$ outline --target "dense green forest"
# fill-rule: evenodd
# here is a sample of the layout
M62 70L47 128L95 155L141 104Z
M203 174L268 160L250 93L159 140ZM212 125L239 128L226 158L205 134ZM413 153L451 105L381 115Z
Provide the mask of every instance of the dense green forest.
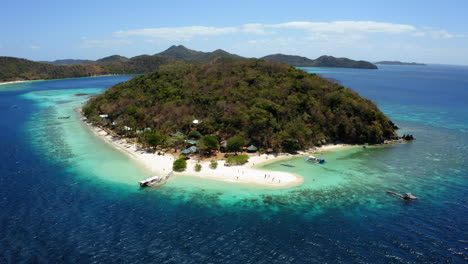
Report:
M156 55L165 57L169 57L175 59L183 60L192 63L205 63L210 61L218 57L224 57L222 58L233 60L246 59L246 58L233 54L232 54L220 49L218 49L212 52L207 52L197 51L189 49L182 45L173 45L166 50L162 52L156 54Z
M109 74L133 74L148 73L159 69L159 66L177 62L175 60L167 57L155 56L150 56L146 55L133 58L127 61L111 62L102 62L85 64L65 65L55 65L47 63L34 62L29 60L10 57L0 57L0 81L32 80L43 79L54 79L80 77L85 77Z
M352 90L314 74L310 74L285 64L251 59L239 61L218 61L205 64L188 64L182 63L162 66L159 71L137 77L127 82L118 84L108 90L103 94L92 98L83 109L84 113L90 121L110 128L118 133L130 136L138 136L142 142L152 146L161 145L167 147L176 144L185 138L205 136L199 141L206 145L216 136L219 142L237 136L245 139L245 144L253 144L261 148L271 148L276 151L292 151L318 145L324 142L365 143L380 143L395 136L396 126L369 100L363 98ZM104 114L109 116L105 118L98 116Z
M175 63L203 64L214 60L218 61L226 61L247 60L247 58L232 54L220 49L210 52L195 51L187 48L181 45L177 46L174 45L162 52L152 55L144 55L128 58L122 56L116 55L109 56L95 61L87 60L75 60L71 59L48 62L36 62L24 59L9 57L0 57L0 81L32 80L43 79L53 79L79 77L85 77L108 74L140 74L149 73L158 70L160 66ZM332 67L361 68L372 69L377 67L371 63L363 61L355 61L344 58L336 58L329 56L323 56L313 60L303 57L278 54L263 57L262 59L279 62L287 63L293 66L312 67Z
M270 55L260 58L262 59L270 61L286 63L287 64L298 67L323 67L346 68L376 69L379 67L369 62L360 60L361 61L357 61L346 58L338 58L331 56L321 56L314 60L305 57L289 55L279 54L273 54L275 55Z

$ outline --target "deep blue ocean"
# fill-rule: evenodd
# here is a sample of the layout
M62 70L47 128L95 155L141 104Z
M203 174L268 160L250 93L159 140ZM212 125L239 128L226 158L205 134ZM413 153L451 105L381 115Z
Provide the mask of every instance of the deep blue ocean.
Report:
M135 181L144 172L124 155L117 152L87 133L74 109L87 100L87 96L99 93L117 83L128 80L132 76L114 76L19 83L0 86L0 263L403 263L468 263L468 67L456 66L430 65L426 66L382 66L377 70L310 68L303 69L333 79L374 101L400 128L399 134L409 133L417 137L415 142L387 147L362 148L326 154L327 165L301 171L272 164L268 167L300 173L306 180L303 186L284 190L259 190L190 179L178 179L154 191L139 191ZM398 192L410 192L419 197L417 201L405 202L385 193L389 188ZM314 187L312 177L336 177L333 184ZM70 119L57 119L63 115L71 115Z

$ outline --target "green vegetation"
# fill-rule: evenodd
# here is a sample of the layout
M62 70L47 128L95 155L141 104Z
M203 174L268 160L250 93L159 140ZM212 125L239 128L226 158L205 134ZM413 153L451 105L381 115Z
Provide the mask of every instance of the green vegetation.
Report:
M277 151L295 151L328 142L357 143L380 143L395 136L396 126L369 100L363 98L354 91L320 77L284 64L252 59L244 61L209 63L202 65L180 64L162 66L160 71L135 78L127 82L118 84L108 90L103 94L92 98L83 109L86 116L93 122L100 122L99 114L108 114L107 123L114 123L116 127L129 126L135 131L148 128L159 135L168 135L180 131L185 135L194 130L192 122L195 118L202 121L196 126L196 130L205 136L201 138L198 146L201 151L219 150L219 141L240 135L257 147Z
M211 169L216 169L218 166L218 162L214 161L211 161L209 166L210 166Z
M187 49L186 47L180 45L178 46L172 46L166 50L154 55L144 55L128 58L122 56L116 55L109 56L95 61L87 60L76 60L70 59L47 62L37 62L11 57L0 57L0 81L32 80L43 79L57 79L64 78L85 77L110 74L142 74L152 72L158 70L165 65L184 63L193 64L230 62L244 60L248 59L219 49L212 52L204 52ZM357 68L376 69L377 67L371 63L363 61L355 61L344 58L336 58L329 56L323 56L313 60L304 57L278 54L262 57L266 60L286 63L294 66L313 67L338 67Z
M226 164L231 165L242 165L248 162L249 156L245 154L241 154L243 155L237 155L229 156L226 161Z
M374 64L391 65L400 65L417 66L426 66L426 64L422 63L410 62L392 61L379 61L381 62L377 62Z
M262 59L270 61L286 63L293 66L300 67L327 67L350 68L375 69L377 69L377 66L369 62L365 61L357 61L345 58L336 58L332 56L322 56L314 60L305 57L289 55L279 54L273 54L275 55L270 55L260 58Z
M205 63L217 58L221 57L227 60L233 60L246 59L242 57L234 54L232 54L227 52L223 50L219 49L212 52L207 52L197 51L189 49L184 46L180 45L173 45L166 50L155 55L181 60L183 60L192 63Z
M170 137L167 135L159 133L161 132L144 131L144 132L139 134L137 140L138 138L138 143L141 143L144 147L149 148L156 150L157 145L158 146L163 146L168 147L168 142L170 142Z
M175 160L173 164L173 170L176 171L184 171L187 167L187 162L185 158L180 158L176 160Z
M193 131L192 131L188 134L188 138L197 140L201 138L202 137L201 133L195 130Z
M109 74L138 74L152 72L159 69L163 65L175 63L177 62L170 58L158 56L139 56L123 62L98 62L79 65L56 65L45 63L35 62L23 59L8 57L0 57L0 81L32 80L43 79L56 79L78 77L86 77Z
M201 137L200 141L198 145L198 148L203 151L208 152L212 151L213 150L219 150L220 148L220 146L218 138L216 135L210 134L212 135L208 135Z
M233 136L227 140L227 144L226 149L228 152L237 152L242 151L242 147L244 146L245 142L244 138L239 136Z
M196 172L197 172L201 171L202 167L201 164L197 164L199 163L195 164L195 167L194 168Z
M111 56L105 57L98 60L95 62L125 62L129 61L129 59L125 57L117 55L113 55Z

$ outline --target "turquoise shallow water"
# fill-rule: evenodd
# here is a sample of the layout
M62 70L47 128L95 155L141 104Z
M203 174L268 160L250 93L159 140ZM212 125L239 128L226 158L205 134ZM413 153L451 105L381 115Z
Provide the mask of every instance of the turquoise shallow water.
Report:
M225 183L189 177L177 177L158 190L140 190L135 182L150 175L126 156L110 147L95 136L80 122L75 110L88 98L77 93L96 94L113 84L132 78L127 76L119 76L36 82L0 86L1 148L0 198L1 214L0 263L46 263L69 262L100 263L156 262L161 263L310 263L336 262L385 263L461 263L467 261L467 153L467 92L463 85L468 79L466 68L431 66L427 68L389 67L374 71L342 69L307 69L338 80L375 101L401 128L400 133L412 133L418 139L412 143L378 147L353 148L319 154L328 161L324 165L308 164L301 157L267 165L263 169L290 171L302 175L305 181L302 185L287 189L273 190L260 187ZM400 192L411 192L421 198L417 202L406 203L386 194L388 188ZM440 96L441 79L447 92ZM292 164L292 168L281 166L280 162ZM69 114L71 119L56 119Z

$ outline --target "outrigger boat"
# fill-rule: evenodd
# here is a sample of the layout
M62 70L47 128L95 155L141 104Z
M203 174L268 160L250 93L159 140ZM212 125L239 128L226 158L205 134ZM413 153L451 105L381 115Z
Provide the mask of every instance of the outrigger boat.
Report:
M414 200L418 199L418 198L410 193L408 193L402 194L404 195L391 191L387 191L387 193L397 196L403 199L404 200Z
M152 188L156 188L159 187L165 184L167 180L172 174L172 173L167 174L169 175L163 176L154 176L145 180L139 182L140 187L150 187L156 185L158 185Z
M325 159L318 158L314 156L308 156L310 157L305 157L305 160L309 162L313 162L321 164L325 163Z
M58 117L58 119L67 119L71 117L69 116L60 116L62 117Z

